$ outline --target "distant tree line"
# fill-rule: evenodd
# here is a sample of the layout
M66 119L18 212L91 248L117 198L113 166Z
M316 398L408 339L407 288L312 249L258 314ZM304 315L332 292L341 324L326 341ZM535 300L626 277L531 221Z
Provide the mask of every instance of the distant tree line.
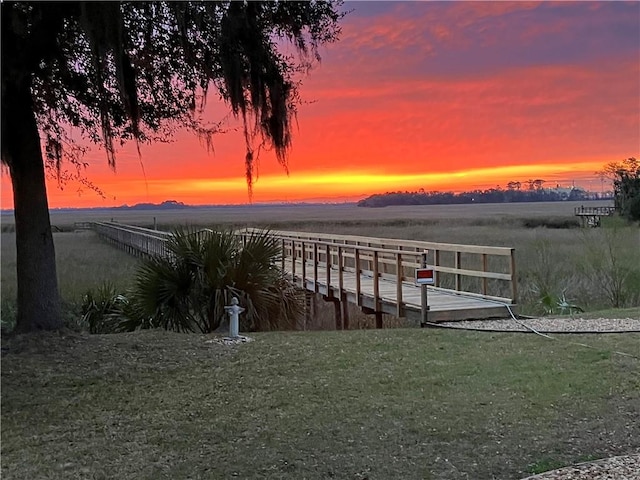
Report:
M527 202L589 200L590 194L579 188L543 188L544 180L537 179L524 182L509 182L506 188L497 187L484 190L479 189L460 193L420 190L412 192L407 191L389 192L382 194L375 194L358 202L357 206L368 207L382 207L394 205L429 205L452 204L493 203Z

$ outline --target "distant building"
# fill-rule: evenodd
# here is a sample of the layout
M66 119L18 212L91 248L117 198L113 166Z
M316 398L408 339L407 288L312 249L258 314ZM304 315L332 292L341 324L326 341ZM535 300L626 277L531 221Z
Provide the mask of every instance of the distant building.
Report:
M576 200L587 199L589 196L587 192L583 189L579 187L571 186L573 187L562 187L558 185L554 188L547 188L544 190L548 193L556 195L562 200Z

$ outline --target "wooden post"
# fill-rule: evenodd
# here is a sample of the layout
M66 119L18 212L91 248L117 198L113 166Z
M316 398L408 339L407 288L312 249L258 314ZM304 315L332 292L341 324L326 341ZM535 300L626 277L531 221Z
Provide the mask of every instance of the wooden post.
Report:
M488 258L486 253L482 253L482 268L485 273L488 271ZM488 287L488 279L485 277L483 277L482 284L482 291L483 295L487 295Z
M295 283L296 263L296 255L295 240L291 240L291 247L292 267L291 271L293 282Z
M318 295L316 294L312 294L312 318L311 316L312 325L314 325L314 323L318 317L318 304L317 306L318 300Z
M511 249L510 260L511 287L512 293L512 303L517 304L517 285L516 270L515 253L515 249Z
M338 298L342 299L344 286L343 281L343 262L342 255L343 251L342 246L337 246L337 257L338 279Z
M302 273L301 271L302 279L302 288L306 290L306 267L305 242L301 240L302 262Z
M403 274L402 255L399 251L396 255L396 305L397 307L396 314L399 319L403 316L403 310L402 306L403 298L402 286L403 278Z
M440 250L436 249L434 252L434 265L436 272L435 285L436 287L440 287L440 276L437 272L437 267L440 266Z
M316 293L319 291L318 284L318 265L319 261L318 252L318 246L316 242L314 242L313 247L313 272L314 286L314 290Z
M312 323L313 309L313 304L315 295L309 291L305 291L305 312L304 319L303 330L307 330L307 325Z
M326 249L326 274L327 292L327 296L331 296L330 286L331 280L331 255L330 246L327 242Z
M362 306L361 297L361 284L360 261L360 252L357 247L354 252L355 267L356 279L356 303L358 306Z
M335 320L336 324L336 330L341 330L343 327L342 323L341 302L336 299L333 299L334 311Z
M461 266L461 252L457 251L455 253L455 268L460 270ZM455 290L460 292L461 288L461 275L457 273L456 272L455 279Z
M285 271L285 267L286 247L285 241L284 237L281 241L281 250L282 248L281 257L281 265L283 273Z
M376 311L375 314L376 328L378 329L382 329L383 327L383 313L380 311Z
M379 309L379 280L378 257L378 252L374 249L373 256L373 286L374 304L374 308L377 312Z
M343 314L342 321L343 327L345 330L349 330L350 326L349 311L349 304L346 298L346 296L343 297L341 301L342 309L342 316Z
M427 285L422 283L421 288L421 326L424 327L427 325L428 319L428 315L429 307L428 302ZM427 268L427 252L424 252L421 257L421 268Z

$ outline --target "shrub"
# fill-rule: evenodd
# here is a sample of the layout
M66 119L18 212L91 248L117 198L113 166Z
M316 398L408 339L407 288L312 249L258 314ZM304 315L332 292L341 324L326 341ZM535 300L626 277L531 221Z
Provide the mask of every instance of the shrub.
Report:
M561 300L560 293L564 294L570 281L567 265L557 257L553 242L545 238L538 238L532 246L535 253L523 267L522 281L526 286L523 297L534 306L535 313L551 314L555 312Z
M537 218L527 218L522 220L522 225L526 228L539 228L562 229L580 228L580 224L578 220L572 218L554 217L545 218L541 217Z
M240 320L242 330L268 330L278 328L292 328L302 313L304 306L300 292L287 280L279 267L280 249L278 240L266 231L253 233L243 240L230 231L214 232L209 230L197 232L178 229L167 243L169 255L162 257L155 257L144 262L137 274L134 287L129 297L128 320L123 326L128 329L158 327L180 332L213 332L225 322L224 306L229 305L232 297L237 297L245 311Z
M87 328L91 334L114 333L121 331L120 324L125 317L125 307L128 302L125 296L118 293L112 283L106 282L96 289L91 289L87 291L83 297L81 308L81 324Z
M634 305L640 301L640 259L638 252L640 245L634 232L627 232L615 227L584 232L583 240L584 250L586 254L579 259L579 269L590 281L593 290L598 291L608 305L616 308Z

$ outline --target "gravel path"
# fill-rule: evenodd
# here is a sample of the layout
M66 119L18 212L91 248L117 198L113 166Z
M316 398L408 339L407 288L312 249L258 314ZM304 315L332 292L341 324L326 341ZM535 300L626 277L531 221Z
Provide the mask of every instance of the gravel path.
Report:
M551 471L528 477L522 480L640 480L640 453L631 455L614 457L597 461L584 463Z
M531 328L539 332L554 333L566 332L577 333L591 333L624 332L631 331L640 332L640 318L607 319L603 318L596 319L568 318L535 318L533 319L523 319L516 321L512 319L486 320L444 322L437 324L450 327L483 330L514 331L531 331Z

